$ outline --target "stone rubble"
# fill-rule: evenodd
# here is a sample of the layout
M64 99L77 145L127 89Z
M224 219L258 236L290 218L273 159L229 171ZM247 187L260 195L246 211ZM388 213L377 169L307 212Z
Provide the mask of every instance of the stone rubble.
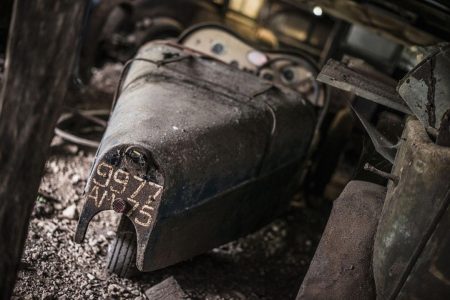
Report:
M126 299L143 300L147 298L144 292L173 275L188 297L194 299L293 299L314 252L324 223L323 215L305 212L304 208L296 208L291 212L256 233L244 238L215 249L205 254L163 270L145 274L133 280L119 278L106 272L105 268L108 245L114 237L114 231L118 221L117 215L111 212L104 212L95 217L89 228L84 244L75 244L73 239L79 213L82 207L82 197L85 184L93 159L93 154L74 147L68 147L63 143L52 148L54 152L47 163L38 198L32 216L29 233L13 299Z

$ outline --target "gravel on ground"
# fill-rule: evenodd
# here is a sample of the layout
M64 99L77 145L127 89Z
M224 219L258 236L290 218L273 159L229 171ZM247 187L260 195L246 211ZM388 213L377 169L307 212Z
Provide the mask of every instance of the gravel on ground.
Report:
M184 262L162 270L144 274L132 280L119 278L106 272L105 267L108 246L113 239L118 221L118 216L112 212L102 212L92 220L83 245L74 243L73 238L79 214L83 204L83 192L94 157L94 153L67 143L55 138L52 144L52 152L47 164L31 219L23 257L14 293L14 299L146 299L145 291L172 276L190 299L294 299L311 260L325 224L328 211L308 208L300 197L294 198L288 212L259 231ZM95 99L109 99L111 92L108 88L114 84L101 83L103 93L92 93ZM110 74L116 74L120 68L112 66ZM115 78L103 75L98 78Z

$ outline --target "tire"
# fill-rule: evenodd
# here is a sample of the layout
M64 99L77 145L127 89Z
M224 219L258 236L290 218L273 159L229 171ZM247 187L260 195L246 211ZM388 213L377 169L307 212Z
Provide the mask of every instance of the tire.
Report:
M119 277L128 278L136 276L140 273L136 266L136 254L137 248L136 235L134 227L130 220L126 217L122 216L117 230L116 237L110 245L108 250L107 261L107 268L110 273L117 274Z

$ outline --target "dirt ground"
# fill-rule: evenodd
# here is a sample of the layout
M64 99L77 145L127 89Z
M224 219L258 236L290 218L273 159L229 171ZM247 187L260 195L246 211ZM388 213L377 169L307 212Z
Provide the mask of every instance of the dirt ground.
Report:
M114 229L117 223L117 216L113 213L105 212L96 217L92 222L84 243L80 245L72 242L79 212L82 206L82 193L94 154L69 144L62 143L52 148L52 154L47 163L40 190L42 196L38 197L31 222L25 250L14 294L14 299L147 299L144 293L149 288L169 277L173 276L185 293L192 299L294 299L321 235L325 223L326 213L308 208L300 201L295 201L287 213L256 233L213 250L190 260L162 270L146 274L132 280L121 279L104 271L108 245L114 237Z

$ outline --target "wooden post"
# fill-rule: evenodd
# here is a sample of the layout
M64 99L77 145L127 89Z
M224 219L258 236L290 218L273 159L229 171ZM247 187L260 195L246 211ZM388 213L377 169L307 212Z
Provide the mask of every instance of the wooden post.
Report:
M6 60L6 75L0 100L0 299L7 299L11 297L28 229L29 219L36 197L55 124L61 110L75 59L77 43L79 39L87 0L16 0L9 35Z
M12 0L3 0L1 1L0 2L0 53L4 53L6 49L6 40L8 33L8 28L10 24L12 12L12 9L14 1Z

